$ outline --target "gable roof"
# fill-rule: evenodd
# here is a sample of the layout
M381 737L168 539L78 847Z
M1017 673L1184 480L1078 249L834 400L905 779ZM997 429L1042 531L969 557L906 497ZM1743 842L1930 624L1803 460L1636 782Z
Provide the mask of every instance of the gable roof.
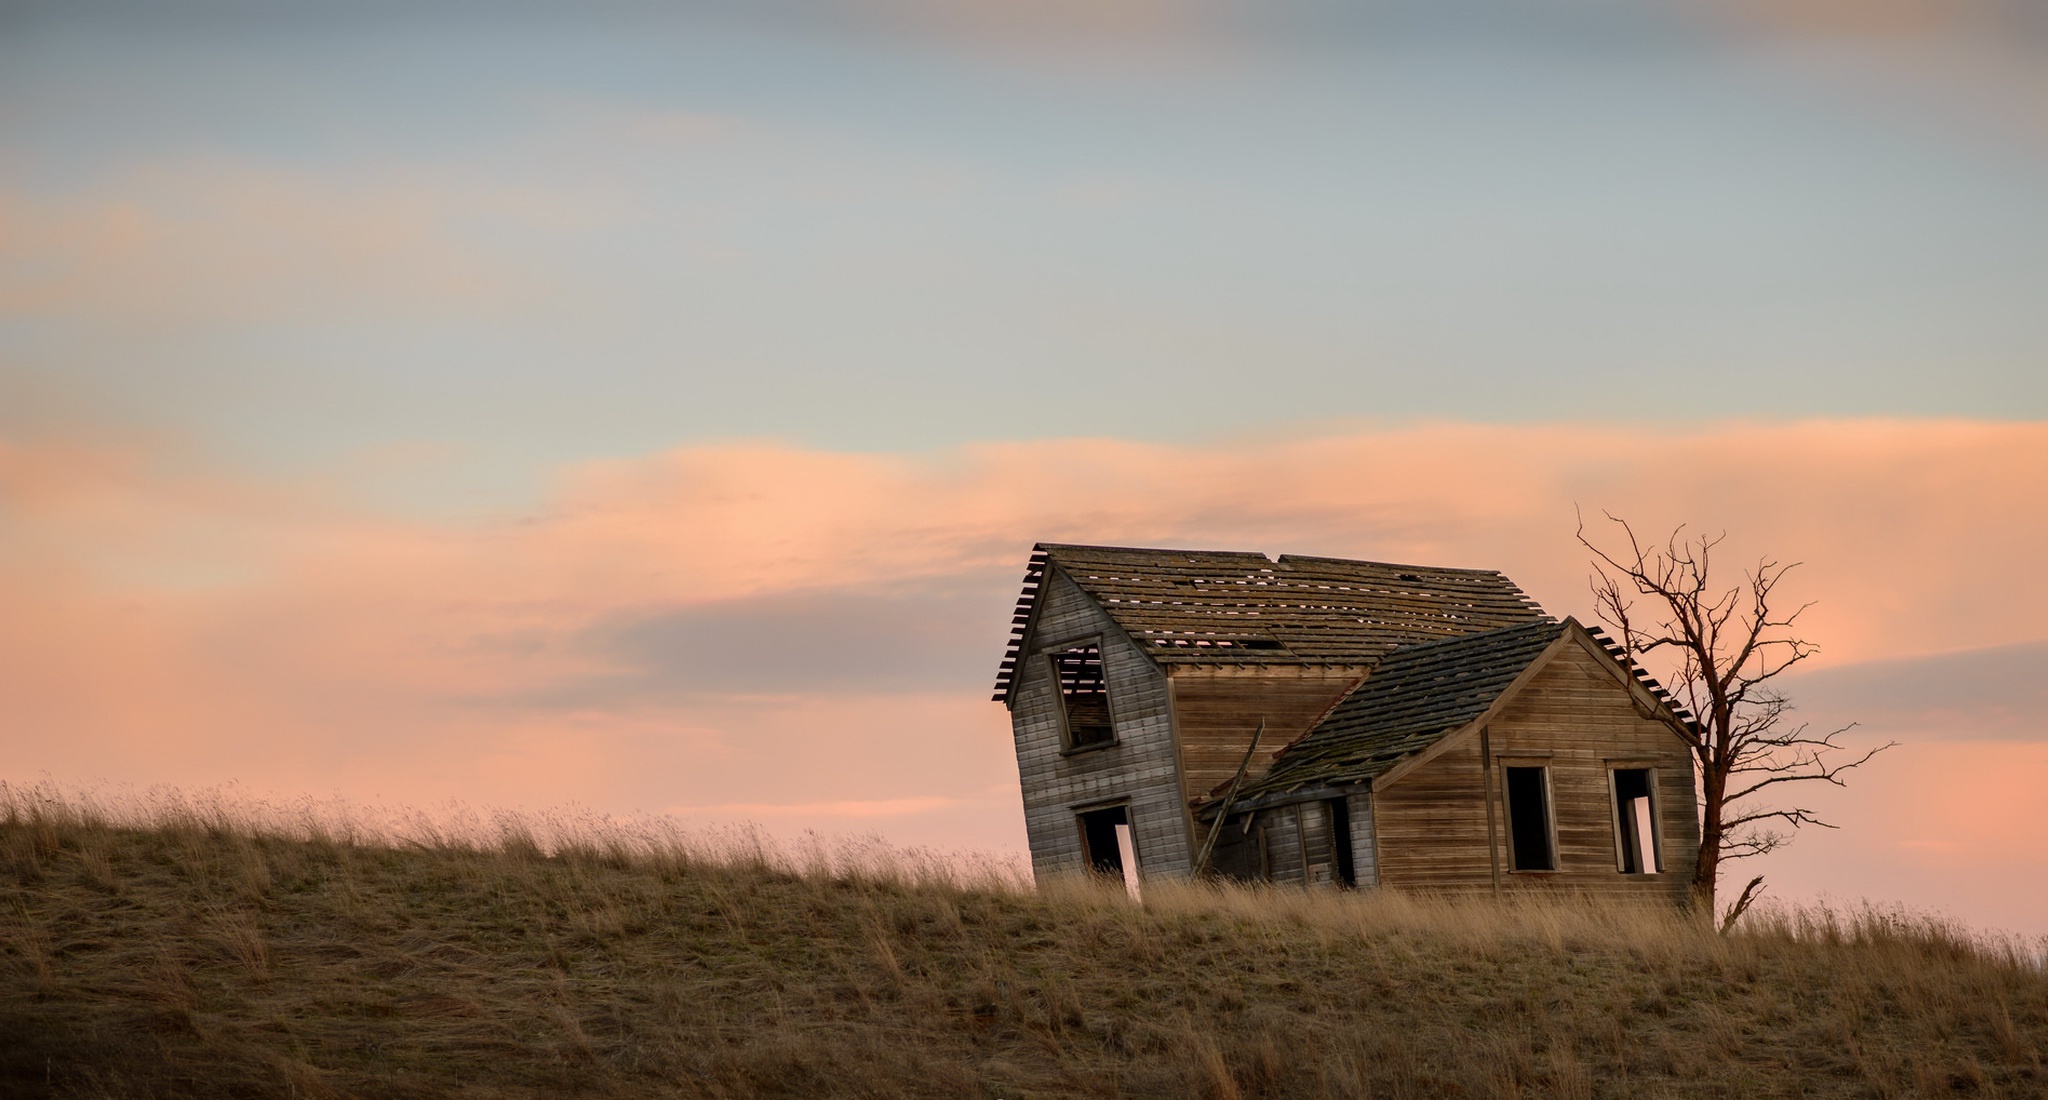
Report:
M1287 555L1274 559L1254 553L1039 544L1034 549L1013 619L1013 634L995 683L995 701L1006 702L1039 593L1055 567L1100 604L1121 629L1161 664L1371 665L1396 647L1543 619L1543 610L1499 571L1455 569Z
M1545 619L1450 639L1402 647L1388 654L1361 683L1334 706L1307 734L1285 748L1265 774L1242 785L1236 798L1239 804L1304 788L1373 778L1485 714L1508 688L1574 623Z

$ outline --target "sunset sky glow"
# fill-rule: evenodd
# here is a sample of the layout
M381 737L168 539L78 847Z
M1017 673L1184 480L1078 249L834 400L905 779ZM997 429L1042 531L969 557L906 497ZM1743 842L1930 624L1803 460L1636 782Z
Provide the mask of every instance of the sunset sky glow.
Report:
M804 0L656 5L0 2L0 779L112 790L233 785L253 797L650 813L1016 854L1024 841L1006 713L987 699L1027 553L1036 540L1316 554L1504 570L1553 614L1592 613L1574 509L1728 532L1723 562L1801 561L1786 584L1821 655L1787 685L1803 719L1902 745L1814 804L1837 823L1759 864L1780 898L1903 901L1996 929L2048 930L2048 112L2048 22L2028 3L1633 0L1198 3L1191 0Z

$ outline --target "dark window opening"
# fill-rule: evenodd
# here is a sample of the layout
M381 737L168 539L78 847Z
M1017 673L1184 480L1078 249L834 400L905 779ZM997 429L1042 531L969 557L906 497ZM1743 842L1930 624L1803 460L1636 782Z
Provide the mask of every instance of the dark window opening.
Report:
M1505 767L1510 844L1511 868L1516 871L1555 871L1555 861L1551 842L1550 811L1545 767Z
M1648 769L1616 769L1612 772L1616 814L1617 841L1620 871L1626 874L1656 873L1661 870L1657 855L1652 797L1652 772Z
M1124 866L1117 831L1118 826L1129 827L1128 807L1119 805L1078 814L1084 847L1084 856L1093 872L1121 877Z
M1068 748L1078 748L1108 744L1115 740L1100 645L1089 644L1056 651L1049 655L1062 703Z
M1342 797L1327 801L1329 823L1334 860L1334 878L1339 885L1349 887L1356 885L1356 879L1347 800Z

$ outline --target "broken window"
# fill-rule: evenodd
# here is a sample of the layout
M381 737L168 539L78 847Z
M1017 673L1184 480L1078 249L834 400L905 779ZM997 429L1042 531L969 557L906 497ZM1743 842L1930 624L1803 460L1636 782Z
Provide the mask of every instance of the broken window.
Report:
M1653 772L1646 768L1616 768L1611 771L1615 808L1615 819L1619 870L1625 874L1644 874L1660 872L1652 798Z
M1550 803L1546 768L1539 766L1509 766L1504 768L1510 848L1510 866L1513 871L1551 871L1556 869L1552 840Z
M1084 812L1077 815L1084 847L1084 857L1092 870L1098 873L1121 877L1124 865L1118 830L1120 826L1128 830L1130 823L1128 806L1118 805Z
M1113 727L1100 644L1089 643L1053 651L1049 656L1062 707L1067 749L1075 749L1113 743Z

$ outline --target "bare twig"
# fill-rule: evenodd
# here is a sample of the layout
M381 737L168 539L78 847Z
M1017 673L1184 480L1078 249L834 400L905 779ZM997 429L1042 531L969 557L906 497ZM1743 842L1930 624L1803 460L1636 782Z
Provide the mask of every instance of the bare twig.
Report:
M1592 592L1598 617L1619 634L1622 653L1631 661L1650 656L1667 665L1662 685L1693 720L1680 728L1699 768L1702 843L1693 882L1695 897L1711 910L1721 862L1769 853L1790 837L1763 827L1773 822L1792 831L1805 826L1834 827L1805 806L1740 808L1734 805L1784 784L1818 781L1843 786L1844 775L1896 744L1888 743L1845 760L1851 748L1838 740L1854 723L1818 735L1785 723L1792 706L1769 682L1815 655L1819 648L1794 633L1810 602L1783 613L1772 609L1782 580L1800 563L1763 558L1745 572L1742 583L1718 590L1711 578L1712 557L1727 535L1689 535L1681 524L1660 545L1646 544L1626 520L1603 513L1618 529L1626 548L1604 549L1589 539L1581 513L1576 538L1593 554Z

